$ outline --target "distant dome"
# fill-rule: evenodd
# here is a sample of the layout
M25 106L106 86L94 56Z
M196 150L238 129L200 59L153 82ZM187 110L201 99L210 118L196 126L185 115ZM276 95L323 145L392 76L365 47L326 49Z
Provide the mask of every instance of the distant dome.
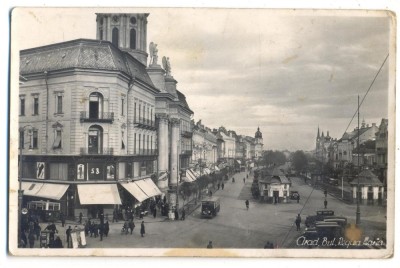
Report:
M260 130L258 126L257 132L255 134L255 138L262 138L262 132L261 134Z

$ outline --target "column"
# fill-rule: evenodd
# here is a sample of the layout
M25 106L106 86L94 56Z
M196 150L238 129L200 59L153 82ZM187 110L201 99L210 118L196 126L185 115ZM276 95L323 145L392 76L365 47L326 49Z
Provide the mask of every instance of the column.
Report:
M158 119L158 173L169 171L168 170L168 158L169 154L168 149L168 116L165 114L155 114ZM168 180L164 180L162 181L158 181L158 187L162 190L166 190L168 187Z
M174 212L177 204L177 189L178 185L179 167L179 151L178 153L179 140L180 120L177 118L170 119L171 125L171 141L170 164L170 171L169 192L168 190L169 196L169 209L170 207L169 219L174 218Z

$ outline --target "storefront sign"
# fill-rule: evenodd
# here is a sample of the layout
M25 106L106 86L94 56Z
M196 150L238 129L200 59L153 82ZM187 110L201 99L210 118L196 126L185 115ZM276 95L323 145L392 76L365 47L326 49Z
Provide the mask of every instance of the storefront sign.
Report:
M101 163L88 163L88 179L91 180L101 180L104 178L103 173L103 167Z
M78 164L77 167L77 180L84 180L85 178L85 165L83 164Z

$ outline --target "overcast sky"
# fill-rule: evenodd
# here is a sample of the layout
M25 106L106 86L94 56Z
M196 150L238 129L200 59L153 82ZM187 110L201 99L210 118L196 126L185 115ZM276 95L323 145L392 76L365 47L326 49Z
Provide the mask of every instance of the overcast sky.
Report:
M226 9L152 9L148 18L148 42L152 41L158 44L159 58L166 56L170 57L173 77L178 81L178 89L184 93L197 121L202 118L202 123L211 128L223 126L240 134L253 136L258 125L263 134L265 149L310 150L314 148L318 124L323 132L329 131L331 137L340 138L357 108L357 95L363 96L380 67L389 52L390 18L369 13L340 16L319 12L297 12L286 13L278 11ZM20 10L14 13L12 23L14 40L19 49L23 49L80 38L96 39L95 13L127 12L143 12L143 9L125 9L100 9ZM388 118L388 63L387 61L360 109L361 119L365 118L366 123L380 123L380 118ZM356 120L350 126L351 131L357 124Z

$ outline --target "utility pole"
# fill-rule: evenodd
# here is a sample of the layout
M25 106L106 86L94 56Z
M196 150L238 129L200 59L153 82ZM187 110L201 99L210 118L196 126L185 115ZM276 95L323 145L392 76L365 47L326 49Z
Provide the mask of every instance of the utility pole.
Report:
M360 129L359 122L359 110L360 106L359 101L359 94L358 96L358 108L357 112L358 114L358 118L357 139L357 159L358 166L357 185L357 191L356 195L357 201L356 220L356 224L359 225L360 223L360 195L359 197L360 192L359 190L360 184L359 186L360 181L359 179L360 167L359 150L360 150L359 145L360 134L359 129Z

